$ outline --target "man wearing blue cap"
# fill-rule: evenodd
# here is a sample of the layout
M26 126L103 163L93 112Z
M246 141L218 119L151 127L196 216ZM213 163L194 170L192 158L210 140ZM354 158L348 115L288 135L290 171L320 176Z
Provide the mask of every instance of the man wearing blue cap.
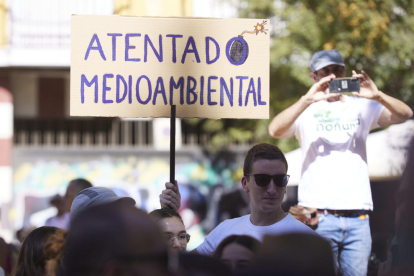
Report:
M364 71L359 74L352 70L352 76L360 79L360 92L353 92L355 98L337 93L328 93L329 83L332 79L345 77L346 69L342 55L336 50L319 51L313 55L310 66L311 71L309 75L316 83L297 102L276 116L269 126L269 134L275 138L287 138L295 135L301 144L302 154L302 172L298 190L298 199L300 207L317 208L319 220L316 231L331 242L338 272L344 275L366 275L368 259L371 251L371 238L367 212L373 209L366 153L366 139L371 129L391 124L403 122L412 117L412 110L400 100L393 98L378 90L376 85Z

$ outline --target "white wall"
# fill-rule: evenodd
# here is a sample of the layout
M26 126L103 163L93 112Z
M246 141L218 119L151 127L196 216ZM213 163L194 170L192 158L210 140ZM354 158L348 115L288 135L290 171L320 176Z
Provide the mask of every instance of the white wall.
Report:
M237 11L235 7L238 2L237 0L193 0L193 17L202 17L225 18L237 18L238 16Z

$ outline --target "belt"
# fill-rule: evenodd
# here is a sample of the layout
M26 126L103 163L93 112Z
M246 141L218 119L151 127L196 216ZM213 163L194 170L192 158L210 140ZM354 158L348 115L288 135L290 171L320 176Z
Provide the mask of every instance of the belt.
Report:
M368 210L340 210L322 209L317 209L318 214L333 215L334 215L338 217L359 217L368 215Z

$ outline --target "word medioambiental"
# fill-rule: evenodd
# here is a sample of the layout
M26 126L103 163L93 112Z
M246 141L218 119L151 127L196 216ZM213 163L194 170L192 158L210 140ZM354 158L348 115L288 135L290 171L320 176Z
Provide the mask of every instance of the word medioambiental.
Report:
M226 97L230 105L233 106L235 90L234 83L238 84L238 105L243 107L243 101L246 107L250 98L252 98L254 106L261 105L266 105L266 101L262 101L261 88L261 78L258 77L256 83L254 78L250 78L246 76L236 76L233 80L232 76L227 82L223 77L211 76L206 77L201 76L199 80L188 75L185 80L184 76L176 79L172 77L168 80L169 84L169 104L174 105L173 99L174 91L179 89L180 97L180 104L192 105L198 103L203 106L204 102L205 94L207 95L207 104L211 106L219 104L214 100L219 100L212 94L216 92L218 87L220 91L219 96L220 106L223 106ZM98 103L100 97L105 104L120 103L127 100L130 105L135 97L139 104L145 105L149 103L156 105L158 96L162 99L164 104L167 105L167 95L163 78L159 77L155 80L151 80L145 74L134 78L131 74L127 77L117 74L104 74L102 81L102 94L99 98L99 85L98 74L88 79L83 73L81 76L81 99L82 105L85 101L85 86L90 87L94 86L94 102ZM115 83L115 87L116 93L110 97L107 92L113 89L107 84L110 79ZM243 93L247 86L247 91L243 99ZM143 85L146 89L140 89Z

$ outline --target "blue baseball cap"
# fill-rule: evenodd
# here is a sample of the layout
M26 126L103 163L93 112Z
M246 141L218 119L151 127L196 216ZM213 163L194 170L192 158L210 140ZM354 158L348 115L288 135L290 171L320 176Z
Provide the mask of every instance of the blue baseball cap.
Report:
M338 50L332 49L334 50L327 50L316 52L311 59L310 68L312 72L315 72L320 69L330 65L335 64L343 66L345 66L343 57L342 56Z
M135 200L129 197L118 197L111 189L103 187L92 187L83 190L76 196L72 204L70 212L71 220L81 211L87 208L98 205L105 204L117 201L126 201L124 202L133 206L136 204Z

